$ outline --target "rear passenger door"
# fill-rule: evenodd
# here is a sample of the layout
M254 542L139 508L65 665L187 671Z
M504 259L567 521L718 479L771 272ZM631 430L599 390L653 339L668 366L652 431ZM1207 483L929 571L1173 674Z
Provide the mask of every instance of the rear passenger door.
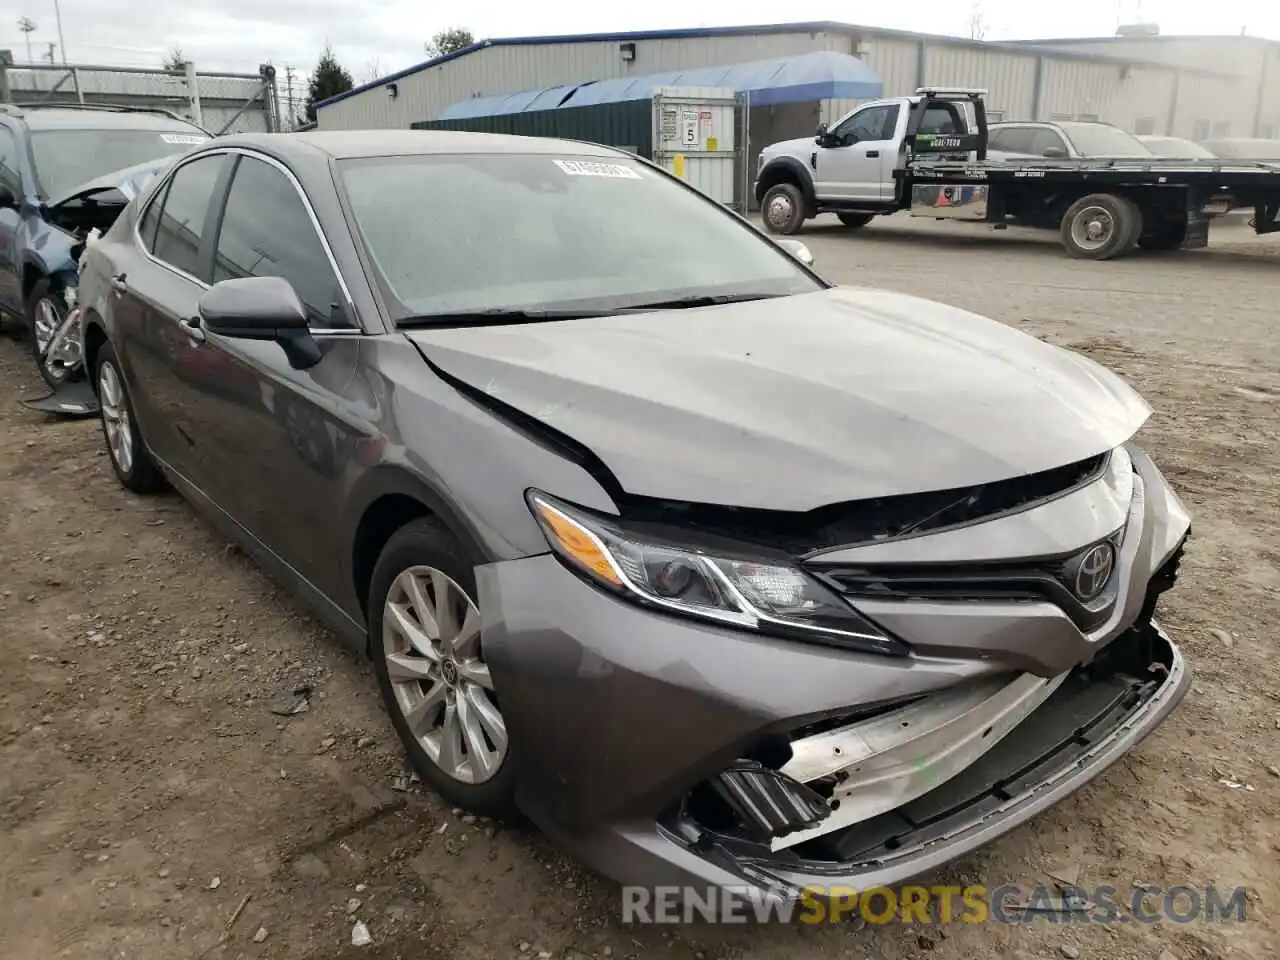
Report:
M319 364L304 370L293 369L279 343L207 335L201 346L209 376L193 385L186 402L203 485L223 511L314 585L330 596L338 595L337 562L328 537L332 522L345 505L347 453L373 431L357 419L363 389L357 366L363 338L348 297L299 183L283 165L268 157L246 152L239 154L217 227L212 264L213 283L242 277L275 276L288 280L309 313L311 332L323 351Z
M138 222L137 237L111 249L113 271L111 299L113 338L128 385L135 413L151 451L184 478L195 481L195 467L183 381L189 375L190 359L198 347L199 332L189 322L198 315L198 300L208 287L213 237L214 198L224 189L230 156L224 153L202 154L178 165L149 199Z

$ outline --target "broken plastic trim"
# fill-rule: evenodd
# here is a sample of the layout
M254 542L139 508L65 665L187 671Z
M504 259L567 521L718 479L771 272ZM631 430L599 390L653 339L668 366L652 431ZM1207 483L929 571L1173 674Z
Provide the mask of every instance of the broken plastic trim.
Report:
M831 810L827 802L820 794L794 779L757 761L739 759L712 781L714 788L744 822L750 832L763 841L814 828L830 815Z

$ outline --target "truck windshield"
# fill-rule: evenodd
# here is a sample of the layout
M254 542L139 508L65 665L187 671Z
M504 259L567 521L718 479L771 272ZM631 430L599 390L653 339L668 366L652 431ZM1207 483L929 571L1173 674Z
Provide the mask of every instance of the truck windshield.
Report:
M1103 123L1081 123L1063 122L1059 125L1081 156L1088 157L1150 157L1155 156L1142 142L1120 128Z
M83 184L111 172L186 150L192 145L210 139L197 127L176 125L173 130L152 129L48 129L31 131L31 140L38 180L46 198L58 198L64 196Z
M483 312L517 322L519 313L604 313L661 302L701 303L808 293L824 287L789 254L721 205L638 161L623 157L578 157L549 154L489 154L361 158L339 161L339 170L357 228L376 267L377 278L396 320Z

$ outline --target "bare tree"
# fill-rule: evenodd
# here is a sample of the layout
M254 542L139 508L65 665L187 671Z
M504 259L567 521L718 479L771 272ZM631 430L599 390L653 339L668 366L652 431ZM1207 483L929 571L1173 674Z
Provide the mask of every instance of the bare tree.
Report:
M175 45L174 47L166 57L163 65L165 70L178 71L185 70L186 58L180 46Z
M424 44L424 50L429 57L434 58L456 52L470 46L475 42L473 34L467 28L455 27L437 33L428 43Z
M366 63L363 71L362 82L367 83L372 83L376 81L381 77L382 73L380 66L380 59L376 57Z
M968 31L970 39L984 40L989 26L982 2L975 2L971 8L968 21Z

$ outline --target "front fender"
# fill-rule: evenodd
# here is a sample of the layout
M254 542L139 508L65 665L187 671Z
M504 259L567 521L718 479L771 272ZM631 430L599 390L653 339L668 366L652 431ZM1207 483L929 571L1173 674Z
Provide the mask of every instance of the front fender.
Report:
M75 238L58 228L52 226L41 219L28 219L22 243L22 258L24 270L32 269L45 276L64 276L69 273L73 279L77 271L77 264L74 256Z
M758 202L762 201L765 192L779 182L794 182L802 190L806 203L811 206L817 201L811 172L804 162L793 156L781 155L767 161L758 174L755 186L755 197Z

